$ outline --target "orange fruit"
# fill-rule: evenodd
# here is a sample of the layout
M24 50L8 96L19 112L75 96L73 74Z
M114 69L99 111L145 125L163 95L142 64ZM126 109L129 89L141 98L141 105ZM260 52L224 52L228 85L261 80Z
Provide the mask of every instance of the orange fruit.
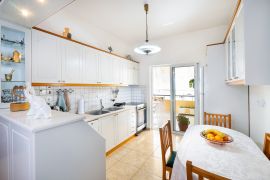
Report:
M221 136L217 135L213 138L217 141L223 141L223 138Z
M208 134L207 135L207 139L212 140L214 139L214 135L210 133Z
M228 141L229 140L228 136L224 136L223 139L224 141Z

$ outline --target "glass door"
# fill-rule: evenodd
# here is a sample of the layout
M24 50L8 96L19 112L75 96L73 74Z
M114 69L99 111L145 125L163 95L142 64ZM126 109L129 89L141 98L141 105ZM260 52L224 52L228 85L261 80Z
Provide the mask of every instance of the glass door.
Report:
M172 108L173 130L175 131L179 131L184 132L188 126L192 125L197 124L198 120L198 113L197 109L198 104L196 96L197 96L197 87L196 87L198 83L196 76L197 70L197 65L192 65L188 66L182 66L172 67L172 81L171 85L172 103Z
M151 110L151 118L152 122L151 128L155 129L159 128L166 120L170 120L171 112L171 87L170 83L171 76L170 78L171 71L171 67L169 66L154 66L156 67L152 67L152 85Z

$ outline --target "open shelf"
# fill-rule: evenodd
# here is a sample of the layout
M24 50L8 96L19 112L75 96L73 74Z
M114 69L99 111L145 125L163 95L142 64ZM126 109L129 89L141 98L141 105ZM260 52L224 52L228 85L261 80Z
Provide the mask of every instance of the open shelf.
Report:
M15 41L7 39L1 38L1 42L6 44L13 45L17 45L24 46L25 44L23 40L21 41Z

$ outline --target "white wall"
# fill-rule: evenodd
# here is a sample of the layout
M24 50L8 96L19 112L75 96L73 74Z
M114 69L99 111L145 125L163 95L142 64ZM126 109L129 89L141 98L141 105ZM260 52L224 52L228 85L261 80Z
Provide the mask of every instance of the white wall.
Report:
M63 33L65 27L69 27L73 39L92 45L102 49L107 50L108 46L112 46L112 47L114 51L113 52L123 56L125 56L128 54L132 54L133 50L129 44L123 41L119 38L110 33L103 30L99 28L94 25L90 26L88 26L89 22L86 22L82 20L81 21L77 21L74 17L64 13L64 12L61 11L56 14L50 17L37 26L46 30L51 31L58 34L62 34L62 31Z
M135 57L140 61L140 84L141 84L146 86L146 95L147 103L150 104L150 97L149 99L150 92L149 87L150 89L150 70L153 65L168 65L179 64L179 65L183 64L199 62L203 64L205 62L206 54L206 45L208 44L221 42L224 38L226 30L226 26L221 26L213 28L192 32L163 39L154 42L162 48L161 52L157 54L149 56L140 55ZM148 105L148 120L150 119L150 109Z
M264 142L264 135L266 132L270 133L270 86L254 86L250 87L250 124L251 138L260 146L258 147L262 147Z
M248 112L248 88L245 86L230 86L225 83L225 45L218 45L216 46L212 46L208 47L207 52L207 57L206 64L204 68L204 111L209 113L224 114L232 114L232 129L239 131L247 135L249 131Z

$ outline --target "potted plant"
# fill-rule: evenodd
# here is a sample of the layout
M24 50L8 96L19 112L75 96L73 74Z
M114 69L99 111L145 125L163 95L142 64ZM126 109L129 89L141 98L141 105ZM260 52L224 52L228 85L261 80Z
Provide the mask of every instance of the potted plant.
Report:
M188 118L182 114L180 112L177 117L178 124L180 131L184 131L185 132L188 127L190 123L189 118Z

